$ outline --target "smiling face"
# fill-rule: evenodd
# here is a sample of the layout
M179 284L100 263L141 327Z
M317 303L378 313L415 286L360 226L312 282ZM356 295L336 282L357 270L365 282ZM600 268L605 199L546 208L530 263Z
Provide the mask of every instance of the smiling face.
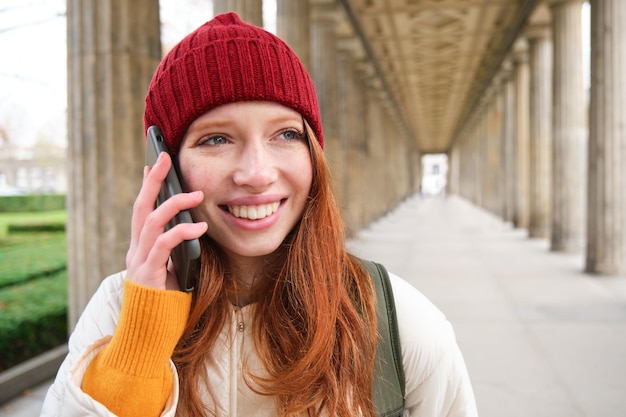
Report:
M312 162L306 137L303 131L303 118L298 112L276 103L268 102L238 102L224 105L207 112L192 123L182 141L178 156L179 169L185 189L189 191L202 190L204 194L204 202L192 212L194 220L208 222L208 234L225 252L234 265L241 265L256 261L262 262L265 257L275 251L300 219L307 201L312 181Z

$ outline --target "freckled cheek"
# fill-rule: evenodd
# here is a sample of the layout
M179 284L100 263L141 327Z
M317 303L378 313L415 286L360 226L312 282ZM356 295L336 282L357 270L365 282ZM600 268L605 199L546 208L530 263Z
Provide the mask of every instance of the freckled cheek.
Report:
M194 171L187 166L183 167L179 167L177 171L178 173L179 180L181 184L183 190L187 192L195 191L198 189L194 187L194 179L190 173Z
M208 190L215 189L217 184L221 181L219 171L205 161L186 160L179 170L181 183L186 191L204 191L206 195Z
M307 192L306 191L307 196L309 194L312 183L312 173L309 167L308 166L306 171L300 171L299 175L294 179L299 183L299 187L303 189L306 188Z
M215 176L208 170L198 168L189 170L190 174L187 175L186 190L191 191L202 191L204 194L204 198L200 205L190 210L194 221L207 221L212 217L209 213L218 210L218 201L220 184L223 184L223 179L220 179Z

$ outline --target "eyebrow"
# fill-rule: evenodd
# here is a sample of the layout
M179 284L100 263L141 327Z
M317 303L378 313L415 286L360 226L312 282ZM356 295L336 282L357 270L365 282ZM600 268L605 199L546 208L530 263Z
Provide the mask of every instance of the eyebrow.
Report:
M235 123L235 119L225 118L224 119L204 120L196 124L194 120L195 126L189 126L195 129L209 128L216 128L218 129L228 127ZM278 115L274 117L269 118L266 122L270 124L290 123L292 122L300 125L303 130L304 126L304 120L303 116L299 115Z

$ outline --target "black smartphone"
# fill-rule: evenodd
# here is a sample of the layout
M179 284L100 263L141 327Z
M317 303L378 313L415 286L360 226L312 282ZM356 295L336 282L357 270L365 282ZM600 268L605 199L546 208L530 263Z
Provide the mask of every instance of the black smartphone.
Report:
M194 283L198 272L200 252L200 243L197 238L192 240L186 240L174 248L171 254L171 257L179 285L181 291L189 292L194 289ZM161 131L158 126L150 126L147 132L147 140L146 165L153 166L161 152L166 152L169 154L165 140ZM172 196L182 192L182 188L173 162L166 178L161 187L156 204L158 206ZM189 210L183 210L176 215L166 226L166 230L180 223L192 223L193 221Z

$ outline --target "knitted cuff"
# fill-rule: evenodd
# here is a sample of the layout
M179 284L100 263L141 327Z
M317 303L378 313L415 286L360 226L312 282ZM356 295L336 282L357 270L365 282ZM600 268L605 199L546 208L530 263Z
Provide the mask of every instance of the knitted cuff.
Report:
M183 332L188 318L192 298L191 294L178 291L164 291L142 286L127 279L124 284L124 294L119 321L110 344L101 354L103 365L109 366L123 373L148 378L157 378L161 375L171 356L175 347Z

